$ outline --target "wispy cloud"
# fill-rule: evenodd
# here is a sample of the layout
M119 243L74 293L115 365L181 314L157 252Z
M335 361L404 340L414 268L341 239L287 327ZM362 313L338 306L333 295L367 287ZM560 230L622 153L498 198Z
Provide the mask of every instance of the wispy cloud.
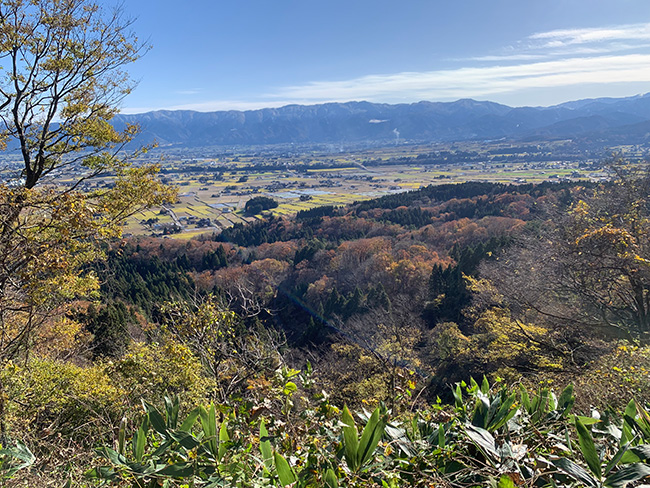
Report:
M553 59L571 56L576 56L634 52L650 47L650 23L641 23L599 28L562 29L536 33L529 36L512 46L504 47L501 53L472 57L468 61L493 62L505 62Z
M631 24L605 28L564 29L538 33L531 35L528 39L535 40L540 40L544 41L543 46L555 47L562 46L582 44L588 44L621 41L643 41L647 42L650 38L650 23L644 23L640 24Z
M249 100L216 100L165 107L171 110L248 110L266 107L272 108L294 103L307 104L361 100L392 103L437 100L441 101L468 98L512 99L512 95L529 90L553 90L559 94L564 89L586 86L606 88L615 84L643 89L644 83L650 83L650 22L599 28L566 29L535 33L499 52L455 61L463 63L465 67L417 72L375 74L344 80L320 81L281 87ZM194 94L197 90L186 90L185 95ZM137 109L129 109L124 112L136 113ZM560 95L554 100L565 101Z
M451 100L468 97L481 98L533 89L559 89L584 85L601 85L650 83L650 22L597 28L566 29L535 33L515 45L504 48L503 52L464 60L466 66L454 69L371 75L347 80L315 82L282 88L266 98L272 99L294 100L300 103L317 103L329 101L360 100L383 102L409 102L421 100Z
M198 89L188 89L186 90L180 90L176 92L179 95L189 96L190 95L197 95L201 93L202 93L202 91Z
M548 88L595 83L650 82L650 54L631 54L630 55L575 58L501 66L474 67L424 72L408 72L385 75L373 75L343 81L317 82L280 89L275 95L285 100L298 100L304 103L338 100L403 101L456 99L466 97L478 97L531 88Z

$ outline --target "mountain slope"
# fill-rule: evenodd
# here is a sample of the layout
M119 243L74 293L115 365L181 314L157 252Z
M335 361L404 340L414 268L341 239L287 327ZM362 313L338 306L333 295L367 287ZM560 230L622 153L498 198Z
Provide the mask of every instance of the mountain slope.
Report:
M466 99L447 103L426 101L410 104L378 104L367 102L332 103L306 106L297 105L248 111L197 112L191 111L159 111L133 115L119 115L114 120L115 126L120 127L127 123L138 123L143 130L136 143L143 144L156 141L163 146L193 147L223 145L255 145L293 143L385 143L398 140L420 142L476 140L499 138L571 138L597 132L601 138L609 131L650 121L650 94L618 99L595 99L570 102L551 107L511 107L495 103Z

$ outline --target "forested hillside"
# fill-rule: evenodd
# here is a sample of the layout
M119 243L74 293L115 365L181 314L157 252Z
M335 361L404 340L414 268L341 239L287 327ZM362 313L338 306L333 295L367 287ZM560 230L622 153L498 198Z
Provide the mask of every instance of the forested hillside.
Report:
M10 487L251 488L424 487L605 486L614 488L636 485L650 475L650 220L648 163L615 158L602 167L602 182L561 182L519 186L478 182L433 186L348 205L305 209L293 217L257 217L278 204L267 195L255 195L244 208L254 222L188 240L122 236L130 217L176 202L179 196L141 146L129 153L139 128L128 124L117 130L114 117L135 85L125 69L150 49L133 33L131 16L93 0L1 0L0 5L0 151L11 151L0 187L0 485ZM578 128L608 125L618 131L630 123L647 139L645 116L604 115L611 104L646 111L648 96L616 102L579 103L557 108L560 112L587 111L596 119L578 120ZM462 100L453 104L421 104L426 111L487 111L487 133L497 135L518 122L510 108ZM311 128L327 142L355 132L342 125L322 136L323 125L305 120L292 127ZM227 127L229 143L246 141L245 125ZM562 131L549 120L522 129ZM436 123L450 135L471 124ZM376 122L361 113L359 134ZM428 117L411 119L415 138ZM288 141L283 130L266 132L275 141ZM369 105L358 102L336 110Z
M612 183L576 182L515 185L470 182L433 186L340 207L322 207L300 212L295 218L272 217L187 241L144 237L113 241L86 271L99 278L100 288L83 300L72 300L50 325L39 330L32 353L5 367L2 380L7 395L2 418L3 429L36 454L28 483L71 477L83 484L99 478L111 484L136 483L190 479L250 486L259 482L316 486L365 486L381 482L425 486L439 482L462 486L502 476L496 440L519 432L528 451L509 472L508 479L544 480L542 484L585 478L572 453L548 459L548 466L529 464L542 447L526 437L529 428L558 429L559 421L575 423L585 459L587 436L601 435L595 426L620 425L616 417L570 417L571 408L588 415L591 407L611 411L643 434L643 404L647 399L650 352L645 346L648 335L648 194L650 180L644 168L615 161L609 165ZM639 478L648 472L640 446L613 473ZM362 421L375 437L356 441L367 448L364 454L353 454L353 426ZM263 471L247 453L250 448L261 449ZM353 421L352 412L366 408L378 409ZM479 451L494 470L473 461ZM436 444L439 454L427 454L426 443ZM119 446L132 435L133 450ZM246 440L247 435L260 435L259 445ZM617 440L621 445L634 437L630 432ZM557 399L549 388L567 389ZM592 477L605 476L589 463ZM142 401L147 415L143 419L137 408ZM338 441L338 418L345 424ZM374 453L378 443L385 447L382 455ZM194 451L200 463L189 467ZM191 415L181 426L181 412ZM92 447L103 446L94 458Z

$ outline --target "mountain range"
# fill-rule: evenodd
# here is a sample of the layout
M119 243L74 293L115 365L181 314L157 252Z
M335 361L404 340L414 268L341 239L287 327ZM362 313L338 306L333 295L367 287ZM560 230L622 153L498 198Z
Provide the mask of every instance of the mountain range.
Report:
M578 100L548 107L511 107L493 102L464 99L453 102L421 102L409 104L390 104L363 102L331 103L316 105L296 105L247 111L225 111L209 112L160 110L141 114L119 115L112 120L118 129L128 123L138 123L142 131L135 143L146 144L156 141L160 146L175 147L193 147L231 145L310 144L323 144L413 142L440 142L501 139L526 140L576 139L607 144L642 144L650 141L650 93L626 98L605 98Z

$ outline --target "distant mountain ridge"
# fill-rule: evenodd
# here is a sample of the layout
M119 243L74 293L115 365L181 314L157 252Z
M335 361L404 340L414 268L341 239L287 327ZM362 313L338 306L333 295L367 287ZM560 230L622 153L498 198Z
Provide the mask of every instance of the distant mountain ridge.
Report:
M464 99L453 102L421 102L409 104L390 104L362 102L331 103L316 105L295 105L246 111L227 111L207 112L162 110L140 114L115 116L113 122L116 127L122 127L127 123L138 123L142 131L136 143L144 144L156 141L162 146L192 147L228 145L240 145L348 143L385 143L394 141L433 142L497 139L529 139L584 138L605 141L622 137L629 143L642 143L650 141L650 133L646 130L650 122L650 94L624 98L607 98L579 100L549 107L511 107L493 102Z

